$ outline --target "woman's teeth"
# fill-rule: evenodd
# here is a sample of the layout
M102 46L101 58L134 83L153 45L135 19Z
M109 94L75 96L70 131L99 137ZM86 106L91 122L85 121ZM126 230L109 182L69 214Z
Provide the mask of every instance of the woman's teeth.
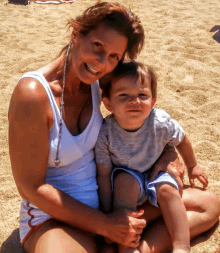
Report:
M93 69L88 65L86 63L87 70L88 70L93 74L97 74L99 72Z

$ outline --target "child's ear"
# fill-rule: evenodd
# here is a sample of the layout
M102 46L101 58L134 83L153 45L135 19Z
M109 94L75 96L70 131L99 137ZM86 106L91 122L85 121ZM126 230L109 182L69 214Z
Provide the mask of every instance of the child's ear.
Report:
M110 110L111 114L113 111L109 98L105 97L104 96L102 100L104 104L104 105L109 112Z
M151 107L154 108L156 108L156 100L158 99L154 98L153 98L151 103Z

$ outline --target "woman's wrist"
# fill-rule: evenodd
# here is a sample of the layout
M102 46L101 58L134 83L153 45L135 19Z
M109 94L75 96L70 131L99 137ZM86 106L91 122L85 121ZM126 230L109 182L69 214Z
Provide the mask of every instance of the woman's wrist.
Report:
M102 213L100 216L100 222L97 222L97 225L95 231L96 229L95 233L104 237L108 237L108 229L110 225L111 227L111 223L110 219L111 220L109 216L107 215L109 214Z

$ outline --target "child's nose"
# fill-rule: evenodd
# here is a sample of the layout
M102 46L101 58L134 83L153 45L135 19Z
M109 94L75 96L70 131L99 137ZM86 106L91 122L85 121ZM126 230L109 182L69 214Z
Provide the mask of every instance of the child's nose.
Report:
M129 101L130 104L139 104L140 102L140 100L138 96L132 96Z

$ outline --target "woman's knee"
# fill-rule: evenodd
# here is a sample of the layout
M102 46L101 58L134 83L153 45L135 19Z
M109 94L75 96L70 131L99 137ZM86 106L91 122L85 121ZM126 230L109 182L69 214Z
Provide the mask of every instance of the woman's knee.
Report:
M213 192L206 190L205 190L198 188L192 188L188 187L185 191L184 189L183 199L186 209L186 210L193 211L200 213L202 213L206 217L206 221L208 221L214 224L218 221L220 213L220 200L218 196L218 195Z
M60 222L52 219L47 222L34 232L32 236L26 241L25 245L25 249L29 252L45 252L49 253L61 252L75 253L79 252L86 253L97 253L97 249L95 241L91 233L86 232L79 229L74 228Z
M170 184L157 184L156 187L157 192L157 196L158 200L162 199L165 200L169 200L176 196L176 197L180 197L178 190L173 186Z
M204 201L201 203L203 204L202 206L207 214L211 219L216 219L216 221L218 220L220 213L220 200L218 196L218 195L213 192L209 191L205 191L206 202L204 198Z

